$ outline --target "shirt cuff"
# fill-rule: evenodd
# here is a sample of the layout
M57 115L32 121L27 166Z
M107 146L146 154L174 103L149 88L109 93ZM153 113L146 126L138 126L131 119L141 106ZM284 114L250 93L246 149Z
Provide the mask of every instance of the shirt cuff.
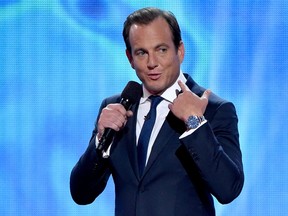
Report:
M200 123L200 124L197 128L188 130L189 131L186 131L178 138L181 139L189 135L190 135L199 128L207 122L207 120L204 120L204 121Z
M103 152L102 155L103 158L108 158L110 156L110 152L111 144L110 144L106 152ZM99 141L97 136L96 134L95 141L95 147L97 148L99 144Z

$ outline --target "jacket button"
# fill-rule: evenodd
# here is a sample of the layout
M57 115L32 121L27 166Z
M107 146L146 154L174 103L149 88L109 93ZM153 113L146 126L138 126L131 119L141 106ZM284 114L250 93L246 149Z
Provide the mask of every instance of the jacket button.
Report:
M190 151L191 155L194 160L198 160L199 159L197 153L193 152Z

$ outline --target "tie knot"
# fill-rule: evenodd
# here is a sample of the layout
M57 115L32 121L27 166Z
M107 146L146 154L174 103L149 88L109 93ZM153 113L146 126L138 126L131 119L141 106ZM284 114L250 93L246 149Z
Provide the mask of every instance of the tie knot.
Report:
M151 99L151 108L153 108L157 107L157 106L163 99L161 96L157 95L151 95L152 96L149 96L150 101Z

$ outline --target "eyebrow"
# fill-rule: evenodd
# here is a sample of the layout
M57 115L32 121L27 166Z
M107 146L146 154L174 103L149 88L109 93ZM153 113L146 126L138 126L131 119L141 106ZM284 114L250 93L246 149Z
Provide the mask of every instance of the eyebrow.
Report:
M167 47L167 48L171 47L167 44L165 43L161 43L157 45L152 49L157 49L163 46ZM140 51L138 50L145 51L146 53L147 49L140 47L138 48L137 48L133 51L135 52Z
M156 49L162 47L162 46L169 47L171 47L169 45L165 43L162 43L160 44L155 47Z

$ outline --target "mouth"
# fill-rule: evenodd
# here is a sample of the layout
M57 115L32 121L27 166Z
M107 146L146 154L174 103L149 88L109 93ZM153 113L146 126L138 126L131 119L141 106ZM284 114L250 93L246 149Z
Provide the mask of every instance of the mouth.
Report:
M161 73L151 73L147 75L149 76L148 77L152 80L157 80L161 77Z

